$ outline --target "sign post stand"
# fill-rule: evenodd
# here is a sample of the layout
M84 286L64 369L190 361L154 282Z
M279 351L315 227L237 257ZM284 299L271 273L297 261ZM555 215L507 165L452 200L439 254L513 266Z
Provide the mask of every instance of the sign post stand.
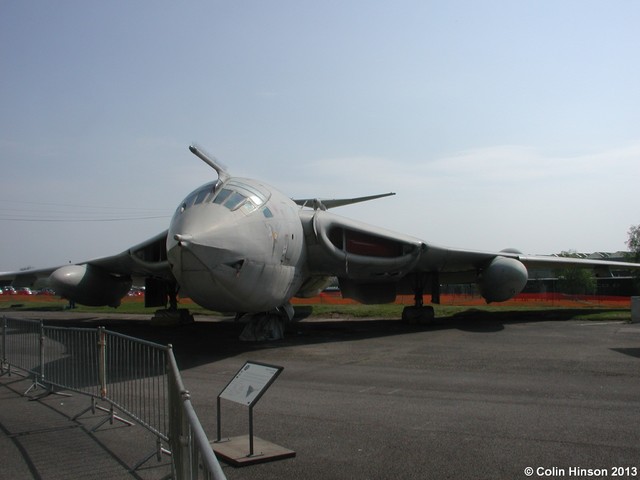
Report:
M253 408L282 371L282 367L251 361L247 361L217 397L217 440L211 443L213 449L221 459L235 466L241 466L293 457L295 452L278 446L254 436L253 419ZM249 434L248 438L249 448L248 456L242 446L247 443L247 435L222 440L221 431L221 399L248 406L249 412ZM256 443L260 452L255 454L255 445Z

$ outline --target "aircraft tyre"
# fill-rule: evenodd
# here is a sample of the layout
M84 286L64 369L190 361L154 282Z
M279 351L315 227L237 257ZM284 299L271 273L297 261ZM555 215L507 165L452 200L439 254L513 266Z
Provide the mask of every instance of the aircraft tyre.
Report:
M242 341L257 341L255 342L278 340L284 338L284 333L287 321L287 319L281 315L272 313L260 313L247 316L248 321L243 330L239 338Z
M194 323L193 315L190 313L188 309L173 309L163 309L157 310L151 320L151 324L154 326L176 326Z
M428 324L432 322L435 318L435 314L433 306L408 306L403 309L402 320L410 324Z

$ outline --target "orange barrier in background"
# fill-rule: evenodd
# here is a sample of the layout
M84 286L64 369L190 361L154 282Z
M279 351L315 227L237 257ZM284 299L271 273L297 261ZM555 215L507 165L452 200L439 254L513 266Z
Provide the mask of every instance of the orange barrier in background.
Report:
M491 306L523 306L528 305L545 307L545 306L574 308L581 307L604 307L625 309L631 306L631 297L583 295L571 295L556 293L523 293L505 302L495 303ZM349 299L343 299L339 291L330 291L311 298L292 298L291 303L295 305L359 305L356 301ZM484 299L478 295L466 294L441 294L441 305L472 306L486 305ZM5 294L0 296L0 302L9 302L19 304L38 302L59 302L63 304L68 302L53 295L27 295ZM399 295L394 303L398 305L413 305L414 300L412 295ZM144 302L144 294L134 296L127 296L122 299L123 304ZM185 307L193 303L189 298L180 298L179 303ZM425 295L424 300L427 305L430 300L430 295Z
M571 295L555 293L521 293L509 301L491 304L495 306L521 306L529 304L540 306L569 307L583 307L588 306L597 307L630 308L631 302L630 297L583 295ZM359 303L350 299L343 299L338 292L324 292L317 296L305 299L295 298L290 301L295 305L312 305L316 304L335 305L355 305ZM473 306L486 305L485 301L480 295L458 294L441 294L441 305ZM413 305L414 299L412 295L398 295L394 303L401 305ZM429 302L431 296L425 295L425 305Z

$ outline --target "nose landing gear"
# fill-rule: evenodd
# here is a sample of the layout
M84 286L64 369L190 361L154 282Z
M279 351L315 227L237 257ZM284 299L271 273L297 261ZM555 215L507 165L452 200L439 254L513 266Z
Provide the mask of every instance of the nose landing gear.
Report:
M284 333L286 326L293 318L294 314L294 310L291 304L288 303L269 312L257 313L248 315L248 322L240 336L240 341L260 341L279 340L284 338ZM236 317L237 321L240 318Z

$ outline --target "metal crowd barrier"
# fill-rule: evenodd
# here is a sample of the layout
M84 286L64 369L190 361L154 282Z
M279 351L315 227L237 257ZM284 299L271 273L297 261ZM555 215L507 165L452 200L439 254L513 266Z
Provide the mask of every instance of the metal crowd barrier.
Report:
M224 480L225 477L192 406L189 393L185 388L170 345L165 346L108 331L101 327L94 329L45 326L41 321L2 317L0 368L2 375L18 368L32 377L33 383L26 393L39 386L50 392L63 389L91 397L91 406L76 415L74 419L87 412L98 409L110 412L110 416L93 428L95 430L108 421L119 420L131 423L115 414L115 408L157 436L156 450L135 466L133 471L155 455L160 462L162 453L171 453L173 477L179 479L207 479ZM97 400L108 402L109 410L97 405ZM170 446L170 452L161 446L164 441Z
M100 327L98 344L107 352L106 358L100 362L101 391L101 396L106 397L123 412L164 440L168 442L168 413L167 354L169 347L107 331Z
M46 326L41 323L42 341L42 364L38 373L40 374L39 382L46 385L73 391L98 398L100 397L100 384L98 374L99 359L107 352L102 352L97 348L98 342L98 329L78 328L71 329L59 327ZM15 325L19 320L5 319Z
M41 352L42 322L34 320L19 320L4 318L2 330L2 368L7 370L11 374L11 366L39 376L40 372L39 369L42 363L40 356ZM8 341L7 333L10 331L11 335L11 341Z
M208 439L200 423L190 400L190 394L185 388L178 368L172 350L169 350L169 376L172 387L169 391L170 399L170 431L181 433L170 437L170 442L174 459L173 463L176 470L176 479L197 479L202 472L202 478L218 480L226 478L209 443Z

